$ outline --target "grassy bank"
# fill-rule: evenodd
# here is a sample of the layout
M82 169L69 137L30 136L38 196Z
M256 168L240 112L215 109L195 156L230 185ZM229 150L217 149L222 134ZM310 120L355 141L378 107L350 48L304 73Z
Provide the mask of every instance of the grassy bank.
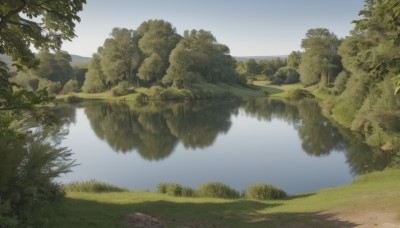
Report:
M354 218L341 218L340 215L344 214L348 215L358 211L354 216L372 212L376 214L394 213L395 218L389 222L399 224L400 214L400 170L388 170L381 172L376 172L359 177L352 184L335 188L325 189L318 192L293 196L285 200L263 201L239 199L229 200L224 199L175 197L151 192L90 193L74 192L69 192L65 201L55 206L47 208L46 216L43 220L45 227L120 227L125 216L136 212L148 214L156 218L168 227L314 227L350 227L360 223Z
M288 91L298 88L302 88L301 84L284 85L280 86L274 85L270 85L268 81L254 81L253 83L254 89L244 87L236 85L232 85L221 83L216 84L204 83L194 84L190 90L181 90L170 88L166 91L171 98L178 97L189 97L193 99L214 98L237 97L243 98L254 97L263 97L267 96L274 97L288 97ZM71 95L86 100L112 100L135 101L143 98L143 94L148 99L157 99L156 93L155 89L141 88L136 88L134 93L121 96L112 96L110 91L99 93L73 93L66 95L58 95L56 100L64 100Z

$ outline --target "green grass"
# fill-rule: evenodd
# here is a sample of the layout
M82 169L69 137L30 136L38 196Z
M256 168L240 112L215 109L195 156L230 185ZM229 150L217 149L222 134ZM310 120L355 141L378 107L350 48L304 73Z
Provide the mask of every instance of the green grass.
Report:
M305 87L303 85L299 83L295 84L281 85L282 86L275 85L271 85L269 81L254 81L253 84L261 88L262 91L267 91L270 95L272 97L288 97L289 93L289 91L300 88L301 88Z
M125 215L137 212L148 214L159 219L169 227L180 227L184 226L193 227L282 227L292 226L299 227L327 227L356 226L352 223L337 220L332 213L319 213L324 211L357 209L362 210L390 211L400 214L400 170L386 170L365 175L358 178L352 184L340 187L321 190L317 192L292 196L284 200L264 201L237 199L193 198L175 197L157 193L145 192L99 193L68 192L66 201L47 209L43 227L119 227Z
M288 97L288 91L298 88L304 87L300 84L283 85L281 86L274 85L270 85L268 81L254 81L253 85L259 89L253 89L222 83L215 84L203 82L199 83L193 85L193 96L204 94L208 96L213 98L236 97L246 98L251 97L265 97L267 93L271 97ZM57 100L62 101L66 99L70 96L75 96L84 100L103 100L136 101L140 98L141 94L147 95L151 95L151 90L146 88L135 88L136 93L116 97L112 95L110 91L99 93L72 93L65 95L58 95L56 98ZM171 88L170 91L180 95L180 90Z

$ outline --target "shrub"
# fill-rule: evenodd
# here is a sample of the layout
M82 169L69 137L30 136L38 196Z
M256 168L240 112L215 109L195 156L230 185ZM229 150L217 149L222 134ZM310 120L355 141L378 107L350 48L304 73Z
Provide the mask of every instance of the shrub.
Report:
M298 83L300 81L299 78L300 77L298 73L295 71L293 72L291 72L287 73L287 76L284 82L284 84L291 84Z
M273 77L271 83L271 85L282 85L283 84L283 80L277 77Z
M61 92L61 94L66 94L74 92L78 92L79 88L78 83L76 80L72 80L72 79L68 81L64 86Z
M182 192L181 196L184 197L195 197L196 195L196 191L194 189L187 187L182 187Z
M236 83L243 86L247 84L247 80L244 76L238 75L236 78Z
M310 98L314 98L314 95L310 92L306 90L300 89L297 89L289 91L289 97L293 99L297 99Z
M389 165L390 168L399 169L400 169L400 153L398 154L394 157Z
M43 79L42 78L39 82L38 87L39 90L44 89L46 88L47 92L52 95L57 94L60 92L62 85L61 87L61 82L53 82L49 80Z
M186 197L195 197L195 190L191 188L187 187L184 187L179 184L175 183L159 183L157 186L157 192L163 194L171 195L172 196L176 196L181 197L179 196Z
M41 212L43 203L56 201L64 196L64 191L60 185L53 180L62 174L68 173L74 162L70 159L71 153L64 148L51 144L43 132L38 132L27 135L23 135L7 131L8 137L0 137L0 156L1 160L0 171L0 227L33 227L33 223L38 219L36 215ZM4 120L0 120L0 127L3 127Z
M157 192L163 194L167 193L166 192L167 186L169 184L165 183L159 183L157 186Z
M182 196L182 186L180 184L174 183L170 183L172 184L167 184L166 187L166 193L167 195L176 196Z
M299 82L299 74L296 70L296 69L288 67L285 66L278 69L274 76L275 80L274 79L271 81L275 81L275 83L277 83L282 82L279 84L290 84ZM276 80L276 78L280 79L281 80ZM278 83L277 85L279 85Z
M214 183L209 183L201 185L197 190L196 193L197 196L201 197L222 198L238 198L240 197L240 193L234 189L229 186L222 183L216 182L212 182Z
M269 200L280 199L284 198L288 195L282 190L274 186L269 184L265 184L257 183L258 184L253 184L248 187L245 192L245 197L249 199L265 200Z
M126 95L130 93L129 86L128 82L126 81L122 81L124 82L121 82L116 86L111 89L111 92L112 96L121 96Z
M128 189L119 187L114 185L104 183L96 181L97 180L89 180L91 181L81 182L72 182L64 186L65 191L70 192L90 192L94 193L107 192L125 192L129 191Z
M149 92L149 96L151 99L158 100L183 100L186 98L190 98L190 96L187 92L186 90L182 89L181 90L173 88L166 88L168 89L163 88L160 86L154 86L150 88Z

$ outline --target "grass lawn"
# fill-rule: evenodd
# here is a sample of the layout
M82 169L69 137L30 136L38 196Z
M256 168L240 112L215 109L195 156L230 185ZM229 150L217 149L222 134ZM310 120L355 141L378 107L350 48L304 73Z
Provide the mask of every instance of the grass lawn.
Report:
M45 220L45 227L121 227L124 217L129 214L138 212L150 215L156 218L168 227L352 227L361 223L364 218L366 223L373 221L380 225L379 218L384 218L384 222L392 224L400 224L400 170L388 170L381 172L376 172L359 177L352 184L335 188L325 189L318 192L293 196L285 200L269 201L261 201L241 199L235 200L230 200L203 198L185 198L175 197L148 192L96 193L85 193L71 192L67 194L67 199L58 205L47 208ZM367 213L377 215L376 220L366 217ZM395 216L388 219L387 214Z
M288 91L304 87L302 84L298 83L294 84L282 85L270 85L270 82L268 81L254 81L253 84L261 88L261 90L266 91L270 94L271 97L287 97L288 95Z

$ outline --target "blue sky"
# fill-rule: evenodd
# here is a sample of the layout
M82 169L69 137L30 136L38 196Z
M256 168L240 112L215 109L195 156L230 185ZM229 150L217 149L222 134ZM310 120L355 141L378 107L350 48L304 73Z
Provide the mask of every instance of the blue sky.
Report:
M232 55L237 56L286 55L295 50L301 50L300 43L308 29L321 27L327 28L339 37L345 37L353 27L352 20L358 19L358 13L364 6L364 0L87 0L84 10L80 13L81 21L75 28L77 36L72 42L65 42L62 48L70 53L85 56L91 56L104 41L114 27L122 27L135 29L144 21L151 19L162 19L168 21L176 28L178 33L183 34L183 30L198 29L203 29L211 31L218 41L229 47Z

